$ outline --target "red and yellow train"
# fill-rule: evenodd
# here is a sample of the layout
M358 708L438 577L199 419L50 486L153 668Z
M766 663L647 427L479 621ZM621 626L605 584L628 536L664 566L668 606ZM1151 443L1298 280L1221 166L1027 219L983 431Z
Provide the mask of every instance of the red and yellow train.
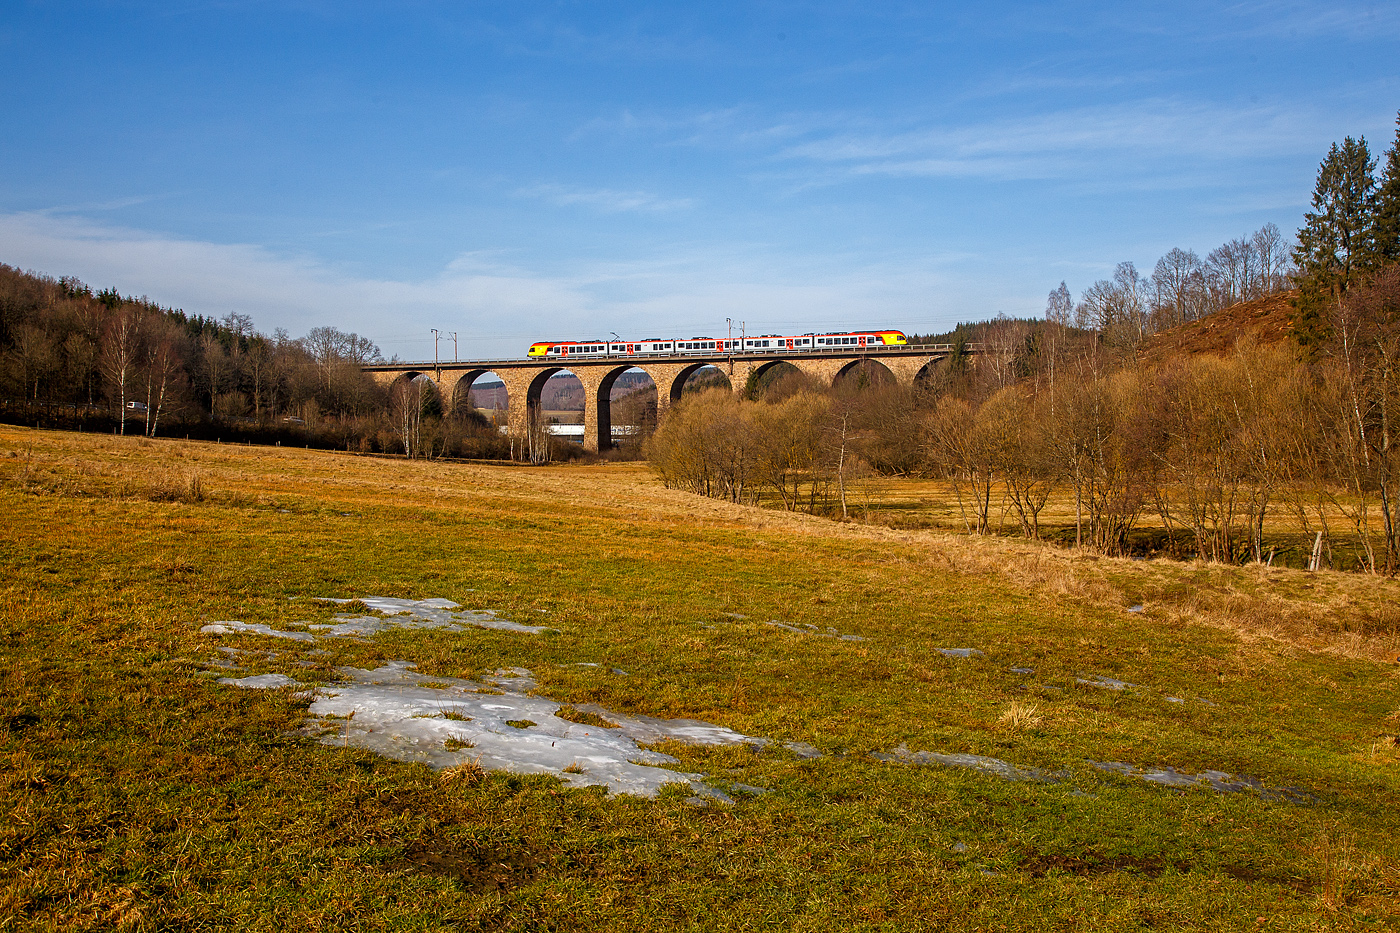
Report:
M623 358L662 355L719 355L733 353L814 353L907 345L906 335L899 330L879 330L797 335L793 336L767 335L729 339L708 337L676 338L654 338L638 341L574 341L538 342L531 345L526 356L530 358L619 357Z

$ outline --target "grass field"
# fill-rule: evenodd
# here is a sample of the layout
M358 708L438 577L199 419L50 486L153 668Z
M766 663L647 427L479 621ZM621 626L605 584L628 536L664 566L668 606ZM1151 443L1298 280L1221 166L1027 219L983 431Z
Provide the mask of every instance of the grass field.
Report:
M837 523L707 500L660 488L641 464L546 467L411 462L320 452L0 429L0 755L0 929L495 930L1226 930L1389 929L1400 923L1399 584L1353 574L1110 559L1022 542ZM694 718L774 741L761 747L663 744L681 770L770 792L700 807L680 784L651 799L564 786L551 776L432 769L305 737L309 698L297 689L249 690L218 684L220 648L237 649L241 675L281 673L305 684L337 682L339 669L406 661L443 682L518 666L534 673L537 696L639 716ZM292 641L253 634L201 634L203 624L226 619L284 629L330 620L339 610L309 597L445 598L556 632L389 630L372 637ZM1180 789L1140 779L1149 768L1159 777L1215 771L1255 779L1263 790ZM916 752L994 757L1037 781L932 761ZM823 756L801 759L784 742L813 744ZM1136 778L1093 763L1134 765ZM1137 685L1105 690L1096 677Z

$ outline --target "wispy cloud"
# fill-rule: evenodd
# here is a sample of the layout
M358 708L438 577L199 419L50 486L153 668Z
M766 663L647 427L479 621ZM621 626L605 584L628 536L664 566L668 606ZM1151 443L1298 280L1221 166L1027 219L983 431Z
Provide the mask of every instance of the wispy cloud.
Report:
M932 329L953 324L954 309L968 306L976 290L953 274L952 256L930 256L914 263L895 259L882 264L849 256L786 256L763 244L681 246L631 261L591 262L549 270L529 267L499 252L464 253L435 274L413 280L368 277L312 258L245 244L220 244L107 225L87 219L32 212L0 214L0 260L53 275L68 275L194 313L221 316L232 310L250 314L262 331L283 327L296 336L324 323L365 334L386 352L408 359L432 358L431 327L456 330L463 358L518 358L529 341L542 337L668 333L718 333L726 317L747 321L751 331L788 327L885 325ZM995 300L1016 307L1014 293Z
M1086 170L1125 174L1146 163L1159 173L1163 164L1185 159L1218 161L1296 155L1316 148L1322 116L1308 112L1270 107L1236 108L1156 99L966 124L926 127L894 132L837 132L788 146L776 153L775 159L839 167L850 176L868 175L1018 179L1041 179L1082 175Z
M556 184L538 184L519 189L516 193L520 197L537 198L561 207L580 206L606 213L641 212L667 212L687 209L695 206L696 202L693 198L667 198L646 191L599 188L587 188Z
M1334 35L1357 41L1377 41L1400 37L1400 8L1389 2L1357 2L1353 0L1326 0L1319 2L1304 0L1253 0L1228 6L1225 12L1241 32L1257 36L1283 37L1315 41L1319 36Z

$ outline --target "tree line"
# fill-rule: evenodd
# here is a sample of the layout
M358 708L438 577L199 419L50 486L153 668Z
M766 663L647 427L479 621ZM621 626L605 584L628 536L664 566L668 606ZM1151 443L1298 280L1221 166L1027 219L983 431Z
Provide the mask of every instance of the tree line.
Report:
M0 412L9 420L60 427L232 439L426 455L499 456L507 446L493 427L469 408L448 416L434 393L412 385L389 392L361 370L363 364L383 360L379 349L370 339L329 326L316 327L298 339L279 328L271 336L257 332L249 316L235 312L217 319L163 307L148 299L122 296L114 288L96 291L74 278L53 278L0 264Z
M1113 555L1145 551L1228 562L1271 561L1281 549L1313 568L1328 563L1393 574L1400 565L1400 259L1400 135L1399 130L1380 173L1362 138L1334 146L1320 168L1312 208L1292 245L1272 225L1199 256L1174 248L1144 278L1127 262L1074 298L1064 282L1049 294L1044 320L996 319L925 340L954 345L954 352L916 386L898 386L872 372L827 388L791 373L737 397L717 392L681 400L654 435L648 449L653 468L665 484L707 495L846 516L850 481L865 472L944 479L967 531L987 534L1009 525L1031 539L1048 536ZM1148 361L1137 351L1146 337L1237 303L1286 292L1293 304L1293 339L1270 347L1244 336L1229 354ZM1050 528L1043 517L1052 502L1073 511ZM979 354L959 352L973 342Z

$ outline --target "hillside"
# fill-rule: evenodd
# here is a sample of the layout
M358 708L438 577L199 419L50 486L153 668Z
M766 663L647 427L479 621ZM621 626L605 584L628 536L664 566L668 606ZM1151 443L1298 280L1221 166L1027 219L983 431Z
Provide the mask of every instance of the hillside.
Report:
M1291 328L1292 307L1290 301L1299 294L1295 289L1247 302L1241 302L1210 314L1202 318L1157 334L1145 340L1139 349L1139 360L1144 363L1160 364L1174 357L1204 354L1222 354L1231 350L1242 336L1251 335L1260 345L1273 345L1288 339Z

